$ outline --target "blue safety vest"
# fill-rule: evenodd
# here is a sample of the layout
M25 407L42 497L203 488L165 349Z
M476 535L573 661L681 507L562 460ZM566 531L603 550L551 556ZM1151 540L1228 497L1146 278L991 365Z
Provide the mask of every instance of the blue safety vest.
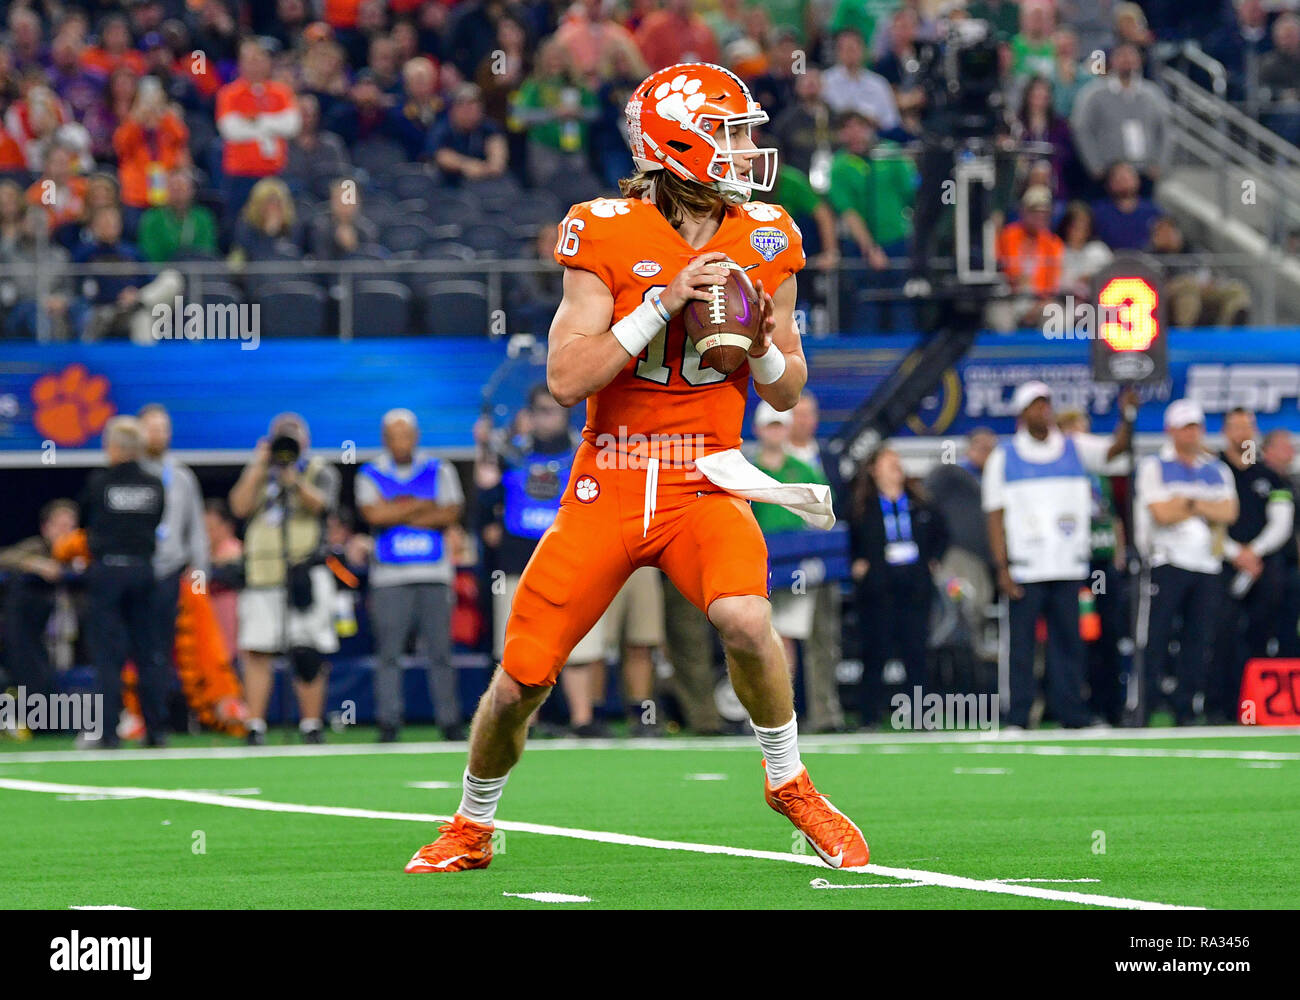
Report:
M404 525L396 525L381 532L375 540L375 557L378 562L389 564L424 563L437 562L443 555L443 538L440 530ZM413 463L409 478L403 479L371 462L363 466L360 474L368 476L386 501L402 496L412 496L418 499L437 500L440 459L430 458Z
M562 453L548 453L530 452L504 471L502 477L504 493L504 525L507 532L514 536L535 539L540 538L557 517L571 471L576 451L572 449Z

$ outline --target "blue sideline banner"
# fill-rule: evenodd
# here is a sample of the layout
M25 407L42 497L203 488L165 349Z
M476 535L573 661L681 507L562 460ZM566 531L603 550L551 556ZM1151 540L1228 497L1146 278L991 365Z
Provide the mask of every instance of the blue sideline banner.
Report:
M263 340L256 350L242 350L237 342L165 342L149 348L126 344L0 345L0 453L39 453L50 448L97 448L104 421L114 413L132 413L149 401L163 402L173 414L175 448L186 451L250 449L265 432L268 418L280 410L295 410L308 418L317 449L377 448L381 415L396 405L412 409L420 418L426 447L463 450L471 445L470 428L487 402L501 424L522 405L529 387L545 378L540 356L509 359L504 341L481 338L404 339L341 342L329 340ZM1051 340L1038 333L981 336L973 352L946 372L941 384L901 434L958 435L982 424L1006 434L1015 426L1008 402L1016 385L1039 378L1053 387L1058 408L1084 408L1101 432L1113 425L1116 388L1091 381L1086 341ZM1256 410L1262 429L1282 426L1300 432L1300 329L1173 331L1170 341L1170 380L1145 388L1139 431L1160 431L1162 407L1171 399L1191 395L1205 408L1211 432L1218 429L1223 412L1238 404ZM812 387L822 402L822 433L830 435L893 370L916 340L910 336L856 337L805 341Z

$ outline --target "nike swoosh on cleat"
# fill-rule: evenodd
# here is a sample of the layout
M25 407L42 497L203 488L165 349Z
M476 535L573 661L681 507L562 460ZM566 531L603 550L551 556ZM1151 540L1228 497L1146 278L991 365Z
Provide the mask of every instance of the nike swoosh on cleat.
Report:
M468 854L462 854L445 859L431 866L432 867L441 869L446 867L452 863L461 859L468 857Z
M842 849L834 856L829 855L825 852L813 841L805 835L808 842L828 866L837 869L841 867L843 859L843 851Z

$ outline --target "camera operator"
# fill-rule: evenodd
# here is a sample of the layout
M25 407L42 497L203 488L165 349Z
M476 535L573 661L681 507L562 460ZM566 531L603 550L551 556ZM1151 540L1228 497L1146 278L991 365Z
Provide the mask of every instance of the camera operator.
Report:
M128 651L135 664L138 676L138 691L149 747L166 744L165 689L166 679L155 651L156 627L153 619L155 582L152 565L157 528L163 516L165 494L162 480L142 469L143 435L138 420L118 416L106 423L103 438L108 467L91 475L80 503L84 518L91 561L85 580L88 599L87 641L96 670L98 692L103 698L103 747L117 746L116 724L121 711L121 671Z
M976 155L995 155L995 168L1004 172L1009 166L1001 154L1010 140L996 37L985 21L952 19L940 28L940 41L917 44L917 77L924 86L924 101L920 103L923 131L919 161L920 185L915 198L913 276L930 278L930 257L938 240L942 212L954 203L948 189L958 159ZM965 212L969 220L973 252L977 246L977 235L992 209L991 195L978 184L970 185L971 206L956 204L956 210Z
M309 456L310 436L306 420L294 413L277 414L228 497L232 513L246 522L244 541L245 588L239 595L239 639L250 718L248 728L250 746L265 743L265 714L273 684L272 657L286 653L292 668L304 743L323 743L323 714L327 665L322 657L339 649L332 616L335 593L334 580L322 557L325 518L337 505L340 475L322 456Z

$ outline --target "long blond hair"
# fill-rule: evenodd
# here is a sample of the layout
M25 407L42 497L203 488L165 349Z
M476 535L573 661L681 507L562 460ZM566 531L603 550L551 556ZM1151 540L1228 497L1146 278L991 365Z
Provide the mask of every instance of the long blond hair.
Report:
M264 231L265 217L267 204L273 199L280 201L284 211L284 225L285 231L291 230L295 224L296 214L294 202L289 189L284 182L274 177L265 177L258 181L253 187L241 215L248 224L259 230Z
M648 198L673 226L677 227L689 216L705 216L719 214L725 205L719 194L698 182L685 180L665 169L652 171L639 170L632 175L619 181L619 188L624 197L639 198Z

